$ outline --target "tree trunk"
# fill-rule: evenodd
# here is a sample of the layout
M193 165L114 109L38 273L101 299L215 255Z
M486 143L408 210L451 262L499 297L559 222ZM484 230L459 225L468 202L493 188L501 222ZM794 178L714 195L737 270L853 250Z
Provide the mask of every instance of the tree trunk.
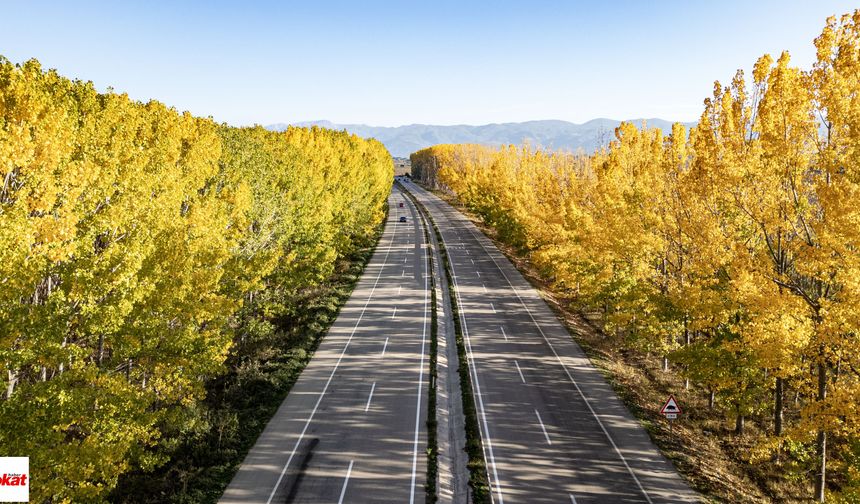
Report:
M686 327L687 323L685 316L684 326L685 324L684 333L684 343L685 347L691 346L692 335L688 328ZM685 390L689 390L690 386L690 381L689 377L685 377L684 386Z
M745 416L741 414L738 414L736 418L736 422L735 433L737 435L742 435L744 434L745 422Z
M104 351L104 335L100 334L98 339L97 360L97 364L100 369L103 363Z
M713 410L715 406L715 392L712 388L709 392L709 399L708 406L709 410Z
M62 374L64 371L64 362L60 362L58 370L59 374ZM67 338L65 337L64 336L62 344L62 348L65 348L67 344Z
M783 432L784 400L783 401L784 394L784 379L778 376L776 379L774 411L774 435L781 436Z
M12 370L8 370L8 378L6 396L6 400L10 399L13 393L18 380L18 373Z
M818 458L818 467L816 475L815 488L815 500L819 502L825 502L826 464L826 446L827 436L825 431L820 428L818 432L816 444L816 450ZM825 362L818 363L818 400L821 404L826 398L827 372Z
M662 366L663 372L668 372L669 368L669 361L667 356L664 356L662 362Z

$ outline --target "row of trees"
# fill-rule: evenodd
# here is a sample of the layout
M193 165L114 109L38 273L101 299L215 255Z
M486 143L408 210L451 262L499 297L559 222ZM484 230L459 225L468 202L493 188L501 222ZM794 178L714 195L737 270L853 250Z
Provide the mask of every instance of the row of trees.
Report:
M763 456L775 456L807 449L814 461L815 499L825 500L827 452L838 452L837 484L847 493L857 492L860 450L860 115L860 11L830 20L816 41L817 60L809 71L793 67L786 52L775 61L767 55L756 62L750 84L739 70L727 87L717 83L697 126L688 132L677 123L667 137L658 130L621 125L609 147L589 156L511 147L496 149L471 145L441 145L412 155L413 174L427 183L447 187L498 231L500 238L524 250L556 287L575 295L584 307L602 311L608 332L625 337L629 344L675 362L683 374L728 408L742 432L745 416L770 411L772 434L761 442Z
M242 345L245 333L237 330L236 313L268 289L314 286L332 274L336 261L372 234L382 218L393 172L390 156L381 143L330 130L291 128L279 134L259 128L233 128L171 109L158 102L140 103L114 92L98 93L91 83L68 80L32 61L17 66L0 57L0 366L5 384L0 401L0 453L30 456L33 502L79 502L103 500L121 474L132 469L150 469L164 462L164 452L150 448L166 441L161 435L196 417L187 413L202 399L206 380L220 373L231 348Z

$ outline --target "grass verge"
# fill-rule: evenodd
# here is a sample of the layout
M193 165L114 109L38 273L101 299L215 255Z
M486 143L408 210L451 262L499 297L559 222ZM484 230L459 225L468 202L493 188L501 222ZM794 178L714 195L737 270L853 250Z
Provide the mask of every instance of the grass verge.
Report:
M451 296L452 317L454 324L455 336L459 365L459 377L462 391L461 395L465 420L466 440L466 450L468 457L469 483L472 493L472 503L477 504L487 504L491 502L486 462L484 455L472 385L469 364L465 348L456 295L456 287L452 280L453 276L446 247L439 230L433 218L423 205L409 192L404 192L422 212L432 227L439 246L439 251L445 271L445 276Z
M422 223L424 231L425 241L428 247L427 259L430 278L431 306L431 333L429 367L428 393L427 432L428 439L427 456L427 469L425 487L427 504L435 504L438 500L438 490L437 486L438 472L438 455L437 420L436 412L437 400L436 386L437 382L438 328L438 319L435 268L430 246L431 241L427 222L427 217L423 209L416 204L416 209L424 218ZM400 188L407 194L405 189Z

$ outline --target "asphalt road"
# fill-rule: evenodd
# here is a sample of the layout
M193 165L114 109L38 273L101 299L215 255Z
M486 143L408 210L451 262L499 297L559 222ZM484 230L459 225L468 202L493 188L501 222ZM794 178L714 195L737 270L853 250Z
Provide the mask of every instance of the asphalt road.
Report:
M252 448L219 503L421 503L425 502L427 400L431 312L425 236L418 214L410 201L395 188L389 198L390 212L382 238L359 283L295 385ZM407 223L399 222L399 216L407 216Z
M539 295L495 246L457 210L430 193L407 181L405 185L429 211L438 226L451 260L464 334L493 499L497 504L532 503L659 503L700 501L668 461L661 455L644 430L616 396L599 371L595 369Z

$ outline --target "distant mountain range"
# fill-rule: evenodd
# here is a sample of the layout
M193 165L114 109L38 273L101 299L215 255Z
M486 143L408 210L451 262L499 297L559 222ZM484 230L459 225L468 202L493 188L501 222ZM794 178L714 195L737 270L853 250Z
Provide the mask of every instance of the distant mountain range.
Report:
M375 138L382 142L394 157L408 157L410 153L432 145L446 143L474 143L494 146L506 144L521 144L526 142L538 147L575 151L579 149L590 152L614 138L614 130L622 121L599 118L580 124L557 120L543 120L513 123L490 124L477 126L465 125L444 126L416 124L393 127L378 127L359 124L336 124L326 120L292 123L296 126L318 126L332 129L345 130L362 137ZM667 135L671 130L672 121L655 118L649 119L636 119L625 121L640 125L644 120L650 127L660 127ZM289 124L280 123L267 126L269 130L280 131L286 129ZM696 123L684 123L688 127Z

